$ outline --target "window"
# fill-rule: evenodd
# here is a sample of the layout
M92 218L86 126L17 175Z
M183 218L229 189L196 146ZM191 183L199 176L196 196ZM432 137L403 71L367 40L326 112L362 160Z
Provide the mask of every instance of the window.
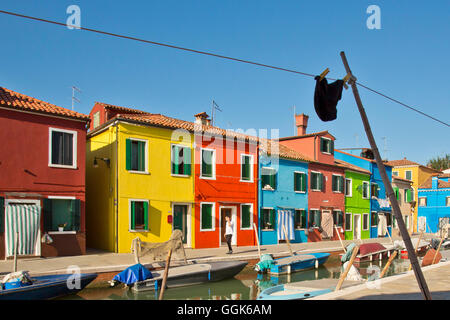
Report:
M62 167L76 168L77 163L76 159L77 155L77 132L59 129L50 128L49 145L49 166Z
M191 148L177 145L171 145L171 173L174 175L180 175L189 176L191 173Z
M98 111L94 113L93 118L93 127L94 129L99 126L100 122L100 112Z
M404 199L405 203L411 202L412 200L412 190L410 189L405 189L404 192Z
M261 222L262 230L274 230L275 228L275 210L271 208L263 208L261 212Z
M307 180L306 182L307 177L305 173L303 172L294 172L294 191L299 192L306 192Z
M323 174L318 172L311 172L311 184L310 186L313 191L323 191Z
M378 224L378 213L376 211L372 211L371 214L371 222L372 226L377 226Z
M252 208L254 206L251 204L242 204L241 207L241 229L252 229L253 227L253 212Z
M334 225L339 226L337 227L341 227L343 226L343 222L344 220L342 211L338 210L334 210L333 213L333 219Z
M352 231L352 213L345 213L345 231Z
M201 149L201 177L204 178L210 178L214 179L215 177L215 152L214 150L206 149Z
M149 219L148 210L149 205L148 200L130 200L130 231L149 231L148 222Z
M251 155L241 154L241 181L247 181L252 182L253 180L253 156Z
M276 188L276 170L273 168L262 167L261 170L262 189L267 190L275 190Z
M395 176L399 176L399 172L398 171L394 171L391 173Z
M147 140L130 139L126 139L126 170L130 171L147 173Z
M398 187L393 187L393 190L398 201L399 199L400 201L400 192Z
M405 172L405 178L408 180L412 180L412 171L408 171L410 170L406 171Z
M447 197L446 198L446 206L450 206L450 196L449 196Z
M362 198L367 199L369 199L369 183L364 181L362 185Z
M392 222L393 218L392 213L386 212L384 214L386 218L386 225L388 226L392 226L393 220Z
M214 214L214 204L212 203L201 203L201 231L213 231L215 228L214 221L215 223Z
M320 210L316 210L312 209L314 210L310 210L310 227L315 227L319 228L321 225L321 215Z
M371 186L371 196L377 198L379 197L379 187L377 183L372 183Z
M344 178L341 176L336 175L332 175L332 191L334 192L338 192L343 193L344 191Z
M80 200L74 199L43 199L43 211L44 231L57 231L60 229L57 227L64 225L64 231L80 231Z
M419 206L427 206L427 198L425 197L421 197L417 198L419 199Z
M345 196L350 197L352 196L352 179L345 179Z
M367 213L363 213L363 230L369 230L369 214Z
M304 209L296 209L295 211L294 224L294 228L297 229L306 229L307 227L307 211Z
M321 137L320 140L320 150L322 153L333 154L334 154L334 141L328 138Z

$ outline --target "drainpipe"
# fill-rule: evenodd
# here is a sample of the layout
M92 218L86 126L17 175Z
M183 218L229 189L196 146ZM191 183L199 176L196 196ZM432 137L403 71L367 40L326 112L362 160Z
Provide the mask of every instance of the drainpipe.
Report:
M116 133L116 192L114 204L115 204L115 252L118 253L118 223L119 203L119 180L118 176L119 172L119 152L118 154L119 147L118 126L118 122L117 120L114 124Z

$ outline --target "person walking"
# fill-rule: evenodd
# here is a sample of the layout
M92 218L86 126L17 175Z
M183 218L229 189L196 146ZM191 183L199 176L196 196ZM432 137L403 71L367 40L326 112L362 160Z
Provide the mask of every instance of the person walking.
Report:
M225 216L226 224L225 237L229 250L230 251L226 254L231 254L233 253L231 245L231 241L233 233L233 229L234 225L229 216Z

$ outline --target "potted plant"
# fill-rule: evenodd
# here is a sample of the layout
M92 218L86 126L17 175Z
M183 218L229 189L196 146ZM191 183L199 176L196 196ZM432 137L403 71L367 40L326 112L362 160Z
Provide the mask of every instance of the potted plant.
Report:
M67 224L68 223L63 223L65 224L58 224L58 228L59 232L65 231L64 230L64 229Z

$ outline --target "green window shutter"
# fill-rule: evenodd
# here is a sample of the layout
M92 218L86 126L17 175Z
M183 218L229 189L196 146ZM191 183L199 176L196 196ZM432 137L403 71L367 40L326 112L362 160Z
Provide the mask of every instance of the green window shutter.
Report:
M53 231L52 228L52 200L50 199L43 199L43 215L44 231Z
M146 201L143 202L144 210L144 228L145 230L149 230L149 203Z
M131 170L131 139L126 139L126 170Z
M212 205L208 204L204 204L203 206L202 204L202 229L211 229L212 227Z
M325 148L325 140L322 138L320 138L320 150L321 152L325 152L326 151Z
M301 210L301 228L306 229L307 227L307 211L305 210Z
M184 153L183 151L184 159L184 174L187 175L191 175L191 149L189 148L184 148Z
M0 197L0 233L3 233L4 231L4 219L5 213L4 215L5 210L4 206L5 200L3 197Z
M172 165L171 163L172 170L172 174L178 174L179 172L179 153L178 146L172 145L171 156Z
M333 154L334 154L334 141L332 140L330 140L330 153Z
M146 161L145 147L146 143L142 141L139 141L138 144L138 151L139 159L138 170L141 171L145 171L146 167Z
M339 177L332 175L332 191L337 191L337 178Z
M73 211L73 226L74 230L72 231L80 231L81 218L80 214L81 208L81 201L78 199L77 199L73 201L74 210Z
M212 151L206 150L202 150L202 176L207 177L212 177L213 175L212 164L213 166L212 160L213 156L212 155Z
M274 209L270 209L270 220L269 220L272 226L272 229L276 229L276 220L275 218L276 214L276 210Z
M242 211L241 215L242 223L242 228L250 228L251 226L251 217L250 206L248 205L242 205Z
M300 174L296 172L294 172L294 191L301 191L299 190L300 180L299 182L300 178Z
M397 187L392 188L394 189L395 195L398 201L399 199L399 188Z
M411 196L411 189L406 189L406 200L407 202L411 202L412 197Z
M260 187L264 188L266 185L270 184L269 176L267 174L263 174L261 179L262 181L262 186Z
M241 168L241 174L242 180L250 180L250 157L244 155L241 159L242 159Z
M340 177L340 186L339 191L343 193L344 191L344 185L345 181L344 177Z
M131 230L135 230L135 203L133 200L131 203Z
M320 227L321 225L321 214L319 210L316 210L315 215L315 220L314 218L317 227Z
M301 191L306 192L307 186L306 188L307 184L307 176L306 174L302 174L301 177L302 177L301 184Z
M324 182L323 184L324 177L322 173L319 173L319 190L324 191L323 188L324 190Z

